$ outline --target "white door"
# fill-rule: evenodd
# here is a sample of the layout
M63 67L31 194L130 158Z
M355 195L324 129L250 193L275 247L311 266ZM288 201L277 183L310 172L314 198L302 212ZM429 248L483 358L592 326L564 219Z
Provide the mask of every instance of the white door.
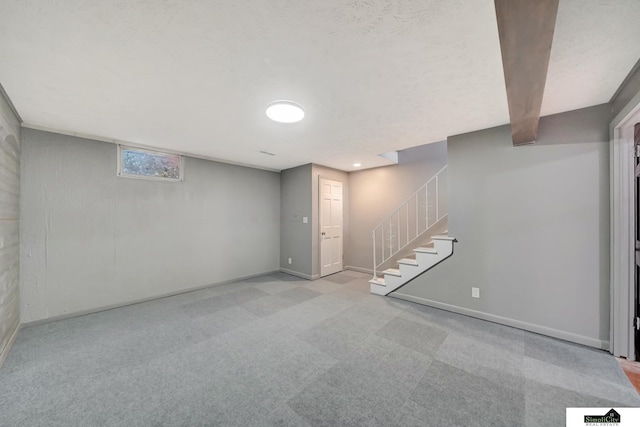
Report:
M320 178L319 183L320 187L319 191L320 221L320 263L321 267L320 272L321 277L341 271L342 271L342 250L343 244L342 237L343 212L342 203L342 184L341 182Z

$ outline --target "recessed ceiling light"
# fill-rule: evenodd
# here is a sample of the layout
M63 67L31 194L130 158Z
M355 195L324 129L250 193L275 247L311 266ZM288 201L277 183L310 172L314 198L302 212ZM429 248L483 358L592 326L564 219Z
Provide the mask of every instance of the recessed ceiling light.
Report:
M355 163L354 162L353 167L357 167L356 168L363 166L362 165L361 163Z
M305 115L303 108L298 104L292 101L284 100L279 100L271 103L267 106L266 115L272 120L283 123L294 123L303 119Z

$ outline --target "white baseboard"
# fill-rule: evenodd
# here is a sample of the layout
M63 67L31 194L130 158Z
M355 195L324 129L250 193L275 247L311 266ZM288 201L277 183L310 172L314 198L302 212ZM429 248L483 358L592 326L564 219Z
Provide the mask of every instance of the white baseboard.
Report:
M145 298L119 303L102 306L90 309L73 312L22 323L22 327L29 327L56 321L95 313L123 307L178 295L186 293L241 281L276 273L280 270L274 270L272 271L231 279L200 286L189 288L182 290Z
M4 347L5 348L0 349L0 368L1 368L4 362L18 335L19 329L20 331L21 326L19 322L17 322L15 327L12 333L11 334L9 339Z
M309 280L315 280L321 277L319 276L321 275L310 275L296 271L280 267L280 272L303 278Z
M373 271L372 269L364 268L353 266L346 266L345 269L363 273L369 274L373 276Z
M572 333L505 317L452 305L397 292L392 292L389 296L408 301L440 309L500 324L568 341L600 349L609 351L610 345L609 341L601 340Z

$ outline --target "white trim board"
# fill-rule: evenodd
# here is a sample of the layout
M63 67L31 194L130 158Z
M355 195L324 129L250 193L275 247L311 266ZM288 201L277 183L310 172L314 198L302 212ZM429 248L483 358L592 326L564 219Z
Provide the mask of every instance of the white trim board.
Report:
M298 277L308 280L315 280L320 278L319 274L314 275L310 275L292 270L289 270L281 267L279 271L283 273L289 274Z
M19 322L18 321L11 335L4 348L0 350L0 368L2 368L3 364L7 357L18 335L19 329L20 331L21 326Z
M488 321L556 338L604 350L609 350L609 341L600 340L534 324L491 314L435 301L409 295L398 292L394 292L388 295L388 296L444 310Z
M369 274L373 276L373 271L372 269L364 268L353 266L347 266L346 265L345 270L350 270L363 273Z
M610 262L610 351L613 355L635 361L635 340L632 320L635 310L635 263L634 256L635 242L633 238L634 232L634 175L633 152L633 123L640 120L640 92L633 99L612 122L610 128L610 222L611 255Z
M277 270L266 272L218 282L202 286L195 287L151 297L139 299L127 302L112 304L66 314L50 317L33 321L27 322L21 324L22 327L30 327L48 323L100 312L132 305L183 294L213 287L232 283L272 274L280 272Z

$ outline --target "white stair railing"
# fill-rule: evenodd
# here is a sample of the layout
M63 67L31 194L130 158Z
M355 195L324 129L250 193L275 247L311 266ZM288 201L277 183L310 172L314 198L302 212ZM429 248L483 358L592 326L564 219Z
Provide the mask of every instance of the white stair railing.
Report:
M447 165L440 170L421 187L404 201L401 205L384 219L372 230L373 246L373 278L377 279L377 269L413 242L422 236L447 215Z

